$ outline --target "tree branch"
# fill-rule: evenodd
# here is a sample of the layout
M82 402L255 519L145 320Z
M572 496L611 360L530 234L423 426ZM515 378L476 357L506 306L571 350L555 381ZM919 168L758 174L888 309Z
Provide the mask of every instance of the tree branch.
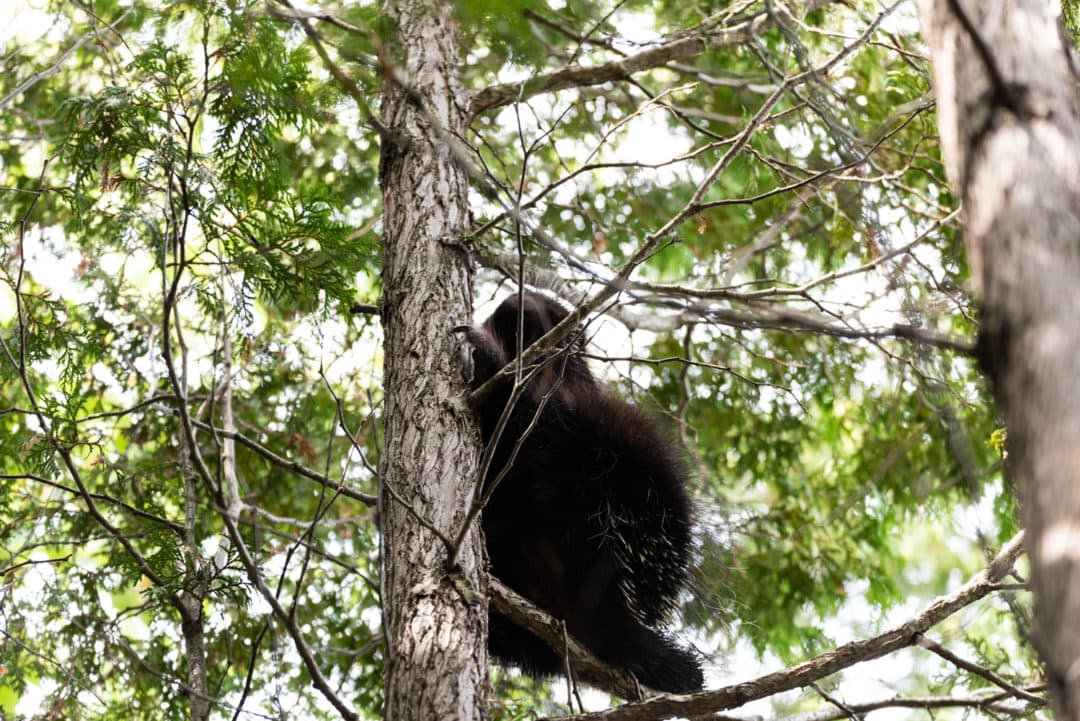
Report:
M475 93L470 104L470 113L473 117L485 111L518 102L540 94L628 79L635 74L662 66L672 61L687 60L705 51L745 43L772 24L773 18L763 13L755 18L723 29L676 39L641 52L612 62L593 66L573 65L519 82L492 85ZM807 12L825 5L832 0L811 0L806 7Z
M1003 704L1013 695L1006 692L1000 692L990 695L978 695L970 697L899 697L869 702L845 704L846 708L862 716L873 711L889 708L910 708L928 710L943 708L976 708L1003 714L1029 716L1031 712L1030 708ZM790 716L781 721L833 721L850 717L846 710L835 708ZM1038 690L1045 690L1045 684L1037 684L1023 690L1027 693Z
M957 656L936 642L919 633L916 639L916 645L926 649L958 667L982 678L996 685L1017 698L1042 706L1048 705L1046 699L1028 692L1014 685L989 669L980 666Z
M641 698L641 687L631 674L613 667L596 658L587 648L567 632L563 623L505 585L494 576L489 576L489 600L492 608L539 638L558 654L566 657L575 676L594 687L611 695L630 700Z
M1023 530L1009 541L983 571L953 593L935 599L920 613L896 627L871 638L850 643L791 668L717 690L682 696L662 696L600 712L573 716L559 717L558 721L656 721L673 716L694 716L737 708L751 701L771 696L777 693L805 686L861 662L881 657L914 644L921 634L946 618L992 592L996 583L1006 576L1023 550L1024 534Z

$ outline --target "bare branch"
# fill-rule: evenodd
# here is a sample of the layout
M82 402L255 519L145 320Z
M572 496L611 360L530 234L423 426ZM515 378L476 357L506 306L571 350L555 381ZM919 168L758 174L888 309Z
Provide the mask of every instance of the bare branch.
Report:
M890 708L911 708L929 710L943 708L977 708L1001 714L1030 716L1032 710L1025 706L1008 705L1004 703L1012 696L1008 692L966 697L898 697L870 702L845 704L846 708L858 714L864 715L873 711ZM849 716L846 710L833 708L805 713L783 719L781 721L835 721ZM1023 689L1028 693L1046 689L1045 684L1036 684ZM710 719L717 718L710 715Z
M772 23L772 18L764 14L750 20L705 34L679 38L627 57L604 64L592 66L573 65L553 72L529 78L525 81L490 86L476 93L472 99L470 110L471 116L545 93L627 79L638 73L663 66L670 62L690 59L708 50L742 44L759 34ZM815 0L807 4L807 11L823 6L831 0Z
M626 699L640 699L640 686L631 674L615 668L598 659L582 644L566 632L564 624L508 587L496 578L490 576L489 599L494 609L539 638L558 654L565 657L575 675L598 689L615 696Z
M673 716L694 716L737 708L751 701L771 696L777 693L805 686L861 662L881 657L916 643L917 637L946 618L991 593L995 584L1007 575L1023 550L1024 533L1020 532L1009 541L983 571L954 592L936 599L918 614L896 627L871 638L850 643L791 668L717 690L682 696L663 696L596 713L559 717L559 721L654 721Z
M192 418L191 423L194 428L237 441L241 445L257 453L272 463L286 470L331 488L348 498L358 501L371 508L377 503L374 495L361 492L342 486L339 481L309 468L298 462L282 457L259 443L238 432L232 431L226 431L211 424Z
M95 30L84 35L63 53L46 68L32 75L21 83L0 101L0 109L4 108L11 103L13 99L38 83L59 72L66 61L69 57L97 35L97 31ZM107 23L111 28L123 21L131 11L130 7L123 12L111 23Z
M931 651L947 661L960 668L978 676L998 686L1017 698L1025 700L1040 706L1044 706L1048 704L1045 698L1037 696L1017 687L991 670L961 658L934 641L919 633L916 639L916 645Z

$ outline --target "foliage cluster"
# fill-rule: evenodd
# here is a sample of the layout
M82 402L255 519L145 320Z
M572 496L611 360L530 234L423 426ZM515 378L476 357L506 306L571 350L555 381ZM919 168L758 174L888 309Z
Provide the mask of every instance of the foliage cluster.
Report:
M242 0L63 3L24 0L20 17L36 30L8 38L0 75L0 489L0 717L186 718L187 659L176 598L192 592L202 598L212 715L335 718L227 537L224 501L238 502L238 526L268 586L296 619L329 682L365 717L379 715L381 660L377 534L365 495L374 493L382 418L378 319L353 308L378 299L378 132L371 126L390 29L373 5L326 2L316 14L318 44L357 82L359 97L337 84L287 1ZM710 44L723 30L768 17L772 3L581 1L543 6L521 0L459 0L464 80L473 89L537 77L576 63L598 66L682 37L700 37L703 51L626 79L536 95L475 117L469 157L501 199L476 196L471 241L480 271L478 301L513 283L518 232L505 208L517 206L544 232L523 237L530 276L578 301L672 219L681 218L606 317L590 325L594 369L638 402L669 418L694 470L701 536L696 588L684 607L684 627L724 679L729 657L797 661L836 644L838 619L859 613L859 631L875 627L892 607L943 592L982 564L982 548L1014 533L1011 492L1003 480L992 407L973 363L964 354L879 333L899 325L935 337L974 338L966 266L937 146L928 75L910 7L823 3L773 20L739 42ZM1031 659L1003 601L953 631L955 640L1001 673L1030 674ZM496 678L495 716L515 718L556 708L551 689L504 673ZM907 693L978 686L928 663L897 684ZM792 712L821 703L812 693L786 702ZM200 462L210 470L216 493L196 482Z

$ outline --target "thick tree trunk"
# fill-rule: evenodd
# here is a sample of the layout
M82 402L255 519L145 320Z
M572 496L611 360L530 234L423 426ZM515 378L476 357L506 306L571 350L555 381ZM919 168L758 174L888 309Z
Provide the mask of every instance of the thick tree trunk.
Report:
M1051 0L918 0L922 26L933 56L940 133L950 176L960 191L965 210L973 273L981 291L982 319L981 351L1007 426L1008 465L1019 493L1027 535L1035 598L1034 641L1045 663L1058 719L1080 720L1080 134L1076 112L1076 83Z
M470 269L462 245L468 222L466 177L453 160L445 139L465 135L467 98L457 73L459 58L456 29L448 4L421 0L389 0L385 11L396 21L399 45L391 51L395 79L387 79L382 101L382 122L395 140L384 139L381 174L385 244L382 311L385 340L385 443L380 474L380 526L383 548L383 604L386 645L384 718L395 721L468 720L484 718L487 712L486 581L478 523L468 533L453 570L448 569L448 548L440 536L454 538L463 521L478 467L478 444L467 402L460 350L463 339L451 329L471 320Z

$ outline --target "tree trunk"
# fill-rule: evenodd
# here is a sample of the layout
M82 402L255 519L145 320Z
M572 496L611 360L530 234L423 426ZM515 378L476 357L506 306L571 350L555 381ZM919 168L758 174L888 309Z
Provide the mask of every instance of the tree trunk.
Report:
M448 4L418 0L388 1L386 10L396 23L398 38L382 98L381 116L384 127L381 174L384 203L383 325L385 334L385 442L380 473L380 525L383 554L383 606L386 641L384 718L396 721L443 719L483 719L487 713L486 588L482 545L477 523L465 538L454 569L449 569L447 539L458 535L475 482L480 452L467 400L461 355L462 339L452 327L471 320L471 272L463 244L468 220L466 176L453 160L445 139L465 136L467 98L457 73L459 58L456 29Z
M1080 720L1080 136L1076 111L1076 81L1052 3L1045 0L918 0L922 25L933 59L940 133L948 171L964 202L973 274L982 296L981 360L990 374L1007 427L1008 468L1016 484L1028 540L1035 597L1034 643L1045 662L1057 719Z

